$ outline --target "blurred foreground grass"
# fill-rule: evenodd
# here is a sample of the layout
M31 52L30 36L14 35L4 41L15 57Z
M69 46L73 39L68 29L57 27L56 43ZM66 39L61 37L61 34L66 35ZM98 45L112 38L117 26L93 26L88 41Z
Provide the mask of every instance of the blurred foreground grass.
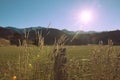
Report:
M53 66L52 57L54 46L45 46L41 48L39 47L34 46L26 47L22 47L10 46L8 47L0 47L0 80L12 80L12 77L17 76L17 80L53 80ZM119 71L118 65L120 61L119 60L119 50L120 46L102 46L102 49L100 46L94 45L90 45L86 46L63 46L68 50L66 51L68 62L67 67L66 69L69 75L69 79L67 80L83 80L83 76L85 76L84 80L87 80L91 78L91 80L98 80L101 78L102 75L103 79L104 80L109 80L113 79L115 80L119 80L119 77L118 76L112 74L117 74ZM88 59L92 60L89 62L84 63L85 59L86 61ZM111 71L114 73L109 72L112 73L109 75L105 75L108 74L109 74L108 71ZM108 78L112 76L110 75L113 75L112 78ZM92 75L92 77L89 77L89 75ZM114 79L115 76L115 78L117 77L118 79ZM103 70L106 70L107 72L106 72ZM98 76L97 74L98 72ZM104 78L103 76L104 74ZM93 70L94 69L96 70ZM83 75L84 74L86 75ZM99 76L99 79L98 78Z

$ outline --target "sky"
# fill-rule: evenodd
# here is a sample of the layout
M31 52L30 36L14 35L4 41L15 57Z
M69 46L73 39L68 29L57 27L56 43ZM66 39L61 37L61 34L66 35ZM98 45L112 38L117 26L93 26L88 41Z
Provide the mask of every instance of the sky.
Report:
M61 29L65 29L73 31L83 30L86 31L105 31L116 30L120 29L120 0L0 0L0 26L4 26L2 27L8 26L12 26L17 28L34 27L40 26L45 27L47 27L50 23L50 27L53 28ZM80 19L81 12L86 10L87 11L91 11L92 13L91 19L86 23Z

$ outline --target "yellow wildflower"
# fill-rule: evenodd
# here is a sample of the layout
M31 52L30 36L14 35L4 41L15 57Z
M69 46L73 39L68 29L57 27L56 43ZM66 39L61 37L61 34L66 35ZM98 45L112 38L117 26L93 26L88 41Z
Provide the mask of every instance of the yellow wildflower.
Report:
M32 67L32 64L29 64L30 67Z
M17 77L15 76L13 76L13 80L16 80Z
M37 57L40 57L38 54Z

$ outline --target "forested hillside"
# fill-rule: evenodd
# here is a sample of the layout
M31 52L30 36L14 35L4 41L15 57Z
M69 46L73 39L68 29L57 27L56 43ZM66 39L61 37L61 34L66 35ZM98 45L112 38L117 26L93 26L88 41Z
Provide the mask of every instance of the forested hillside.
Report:
M79 31L81 32L77 31L78 32L73 31L69 31L64 29L65 30L60 30L52 28L36 27L27 28L23 29L20 29L12 27L0 27L0 39L2 39L9 40L11 45L19 45L19 42L20 40L22 45L23 40L26 39L25 36L25 34L27 34L28 44L35 44L36 39L36 35L38 31L40 36L41 35L42 38L44 38L44 44L46 45L50 45L54 44L55 40L59 39L60 37L60 36L64 35L68 38L66 38L67 40L66 44L69 45L82 45L93 44L97 44L100 42L98 41L103 41L103 44L107 44L107 43L109 39L113 40L114 45L120 45L120 30L111 31L97 32L92 31L88 32L83 32Z

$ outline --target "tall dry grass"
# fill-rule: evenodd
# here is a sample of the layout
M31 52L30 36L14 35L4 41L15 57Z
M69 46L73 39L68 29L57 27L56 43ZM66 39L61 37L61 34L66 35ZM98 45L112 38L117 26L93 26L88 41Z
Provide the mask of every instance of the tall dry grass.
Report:
M68 76L69 79L67 80L120 80L120 73L119 75L120 71L120 51L119 49L114 47L113 44L112 40L108 40L108 45L104 46L106 45L103 45L103 43L98 45L100 46L99 47L98 49L94 49L90 55L90 58L86 59L70 59L70 60L67 66Z
M102 46L101 44L98 50L94 50L92 54L91 55L91 72L92 76L91 79L94 80L119 80L120 78L120 73L119 75L120 71L120 50L116 48L113 47L113 43L112 40L108 40L108 45L106 46Z
M44 42L44 38L43 38L41 33L40 32L36 32L37 36L36 37L38 46L36 51L36 46L30 47L27 45L28 35L30 33L26 33L25 36L24 44L19 47L20 51L19 55L18 60L16 60L8 61L6 65L7 70L2 70L5 72L0 72L1 76L0 74L1 79L0 80L120 80L120 51L119 49L114 47L113 44L112 40L108 40L108 45L104 46L102 41L99 42L99 48L92 51L88 58L86 59L78 58L80 59L67 59L66 54L70 54L66 52L65 41L66 43L67 37L64 35L59 38L61 39L56 40L54 45L52 49L50 50L45 49ZM49 49L49 46L46 47ZM19 43L21 44L20 40Z

